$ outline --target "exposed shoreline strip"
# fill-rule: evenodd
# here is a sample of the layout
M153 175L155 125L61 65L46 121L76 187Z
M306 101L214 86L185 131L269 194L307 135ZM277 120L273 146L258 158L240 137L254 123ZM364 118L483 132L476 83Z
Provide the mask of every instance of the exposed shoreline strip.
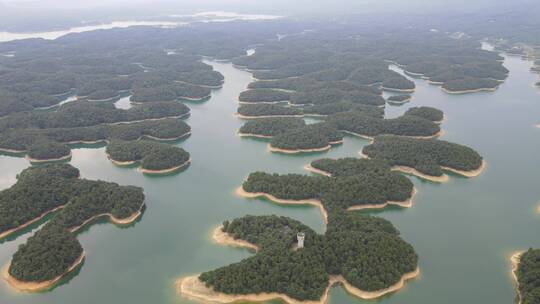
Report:
M519 283L517 275L517 272L521 257L524 252L525 251L515 251L517 252L513 252L510 258L511 268L511 275L515 285L518 297L518 304L521 304L521 294L519 290Z
M0 240L1 240L16 232L25 228L39 221L49 214L57 211L61 209L67 205L61 205L59 206L54 208L46 211L41 214L37 217L19 226L10 229L1 233L0 234Z

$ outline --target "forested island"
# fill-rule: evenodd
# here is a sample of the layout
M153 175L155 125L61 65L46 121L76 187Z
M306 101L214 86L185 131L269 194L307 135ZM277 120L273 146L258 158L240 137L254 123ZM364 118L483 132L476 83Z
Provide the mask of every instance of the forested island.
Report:
M108 157L113 163L121 165L132 164L140 162L141 166L140 171L147 174L162 174L174 172L186 166L190 161L190 154L183 149L175 146L146 140L132 141L120 141L116 140L107 145L106 152Z
M405 113L405 115L410 115L424 118L433 122L438 123L442 122L444 119L444 113L440 110L435 108L424 106L420 107L413 107L408 109Z
M395 104L403 104L409 102L412 98L412 96L407 94L401 94L399 95L395 95L388 97L387 101L390 103Z
M239 98L240 103L278 103L290 100L290 93L283 91L271 89L251 89L240 93Z
M240 128L239 133L242 136L249 136L267 138L271 138L275 136L289 131L295 129L302 128L306 126L305 122L302 118L290 117L270 117L266 118L262 118L253 120L247 122Z
M513 276L516 281L518 294L517 299L518 304L536 304L540 299L540 283L538 279L538 273L540 269L540 250L531 248L527 250L528 251L515 253L511 258Z
M330 124L322 122L314 124L306 125L302 127L289 130L276 135L272 139L269 145L269 149L273 152L286 153L316 152L328 150L333 145L342 143L343 139L343 134Z
M258 118L273 117L296 116L303 116L303 111L301 109L279 105L264 103L266 104L242 104L237 110L239 118L247 119Z
M297 174L287 174L283 175L260 172L251 173L238 190L238 194L245 197L264 197L274 202L286 204L309 204L320 207L324 217L336 210L349 210L383 208L390 204L406 207L410 207L415 190L411 181L400 173L392 171L391 165L385 161L366 159L345 158L336 160L328 159L322 159L313 162L305 168L321 175L314 176Z
M360 298L369 299L377 298L400 289L406 281L418 275L417 256L412 246L401 239L398 230L389 222L381 218L355 214L335 213L332 218L324 235L317 234L310 228L295 220L286 217L270 216L247 216L231 221L225 221L219 229L233 239L255 245L259 249L255 255L233 264L194 276L183 278L177 281L177 290L180 294L200 300L222 303L238 301L264 301L280 299L288 303L297 303L301 301L326 302L330 287L339 283L343 285L349 293ZM304 233L305 239L303 248L296 248L298 232Z
M120 186L115 183L79 179L79 170L67 164L48 164L37 167L32 167L21 172L15 185L0 192L0 236L5 237L38 221L48 213L55 212L54 217L17 249L4 275L6 280L15 288L26 291L37 291L46 290L54 286L61 278L81 264L84 258L84 250L74 235L80 228L101 216L108 216L112 222L119 224L129 224L140 216L144 203L144 195L141 188L130 186Z
M423 139L407 138L396 136L379 136L374 138L374 142L363 148L362 153L369 158L386 160L396 169L408 173L416 175L420 177L435 181L445 181L447 178L443 171L450 171L457 174L468 177L478 176L483 170L485 165L482 157L474 150L465 146L441 140L433 139Z
M326 121L338 129L354 135L370 138L380 135L396 135L423 138L429 138L436 137L440 134L441 130L439 125L421 116L413 115L416 113L407 113L401 117L389 119L380 118L371 116L359 111L350 111L335 114L327 117Z

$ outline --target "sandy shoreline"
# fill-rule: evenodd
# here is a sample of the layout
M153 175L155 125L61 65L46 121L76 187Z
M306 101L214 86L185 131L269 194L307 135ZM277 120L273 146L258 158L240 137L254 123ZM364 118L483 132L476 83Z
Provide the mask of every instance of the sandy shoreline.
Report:
M441 88L442 91L449 94L464 94L468 93L485 92L489 92L496 91L498 88L498 86L494 88L481 88L469 90L456 91L452 91L444 88Z
M292 150L286 149L276 148L268 144L268 150L272 152L284 153L289 154L301 153L318 152L326 151L331 149L332 147L330 143L326 146L320 148L306 149L298 149Z
M28 151L26 150L17 150L4 148L0 148L0 152L10 153L19 154L25 153ZM539 126L540 126L540 125L536 125Z
M331 175L329 172L318 169L311 166L311 164L305 164L303 168L308 171L318 174L330 177L332 177L332 173Z
M23 229L31 225L36 222L40 221L43 218L49 214L57 211L65 207L65 205L61 205L50 210L44 212L37 217L19 226L0 233L0 240L10 235L11 234Z
M235 239L227 233L222 231L223 225L220 225L213 230L212 234L212 238L215 242L219 244L228 246L245 248L250 249L257 251L259 250L258 246L244 240L239 239Z
M253 193L245 191L241 185L235 190L235 194L241 197L246 198L252 199L256 198L263 197L273 202L286 205L310 205L318 207L323 217L325 223L328 223L328 215L325 209L320 200L316 199L304 199L300 200L282 199L276 197L270 194L259 192Z
M186 133L185 133L177 137L169 138L161 138L148 135L143 135L140 137L143 137L158 141L174 141L179 140L188 136L191 135L191 131Z
M85 256L85 252L83 251L77 260L69 267L67 271L60 275L50 280L45 281L41 282L30 282L22 281L18 280L10 275L8 271L10 264L9 262L3 269L2 272L4 278L10 286L20 291L31 292L35 292L44 291L52 287L65 276L77 268L84 260Z
M145 169L141 167L139 169L140 172L145 174L158 175L165 174L177 171L178 170L185 167L191 163L191 158L189 159L181 165L166 169L158 170Z
M415 88L411 89L402 89L392 88L384 87L383 85L382 90L393 92L409 93L413 93L415 92Z
M199 280L199 274L180 278L175 283L176 291L178 295L193 300L204 303L229 303L246 301L251 302L264 302L279 299L289 304L324 304L328 303L330 289L337 284L341 284L349 294L362 299L374 299L399 290L404 287L406 281L417 277L420 273L419 267L411 272L404 274L400 280L395 284L379 291L367 291L361 290L351 285L341 276L330 276L327 288L319 300L307 300L303 301L292 298L285 294L275 293L270 293L248 294L243 295L237 294L227 294L214 291L212 288L206 286L203 282Z
M426 136L415 136L403 135L385 134L381 134L373 136L370 136L357 133L351 131L343 130L339 130L347 134L366 139L370 141L371 144L377 136L397 136L406 138L423 139L434 139L439 137L443 135L445 133L444 132L441 128L438 132L432 135Z
M274 196L270 194L261 192L257 192L253 193L245 191L242 185L235 190L235 194L241 197L251 199L263 197L275 203L286 205L311 205L319 208L321 214L326 225L328 222L328 215L327 211L321 201L317 199L305 199L299 200L285 199L281 199ZM412 188L411 196L407 200L403 201L387 201L383 203L379 204L363 204L353 205L347 208L347 211L363 210L370 209L383 209L389 205L393 205L405 208L409 208L412 207L413 199L417 192L415 187Z
M430 181L442 183L442 182L446 182L450 179L446 173L440 176L434 176L423 173L411 167L394 165L392 166L392 170L403 172L403 173L413 175L423 179L430 180ZM442 166L440 167L444 171L449 171L462 176L470 178L478 176L484 171L486 166L486 161L482 160L481 166L477 169L469 171L460 170ZM361 151L359 153L361 158L371 158Z
M145 205L144 201L138 210L128 217L123 219L120 219L115 217L110 213L104 213L93 216L85 221L80 225L69 229L70 232L74 233L76 232L88 224L98 219L99 218L107 216L108 217L110 222L116 225L122 226L124 225L128 225L132 223L139 218L142 214L142 210Z
M233 114L238 118L247 120L263 118L272 118L291 117L296 117L301 118L305 116L305 115L300 114L292 115L270 115L252 116L248 116L237 113Z
M517 251L513 252L510 258L511 268L511 275L515 285L516 290L518 297L518 304L521 304L521 294L519 291L519 284L517 275L517 271L520 261L520 259L524 251Z
M267 135L263 135L248 133L242 133L238 131L237 134L238 136L243 137L253 137L257 138L270 139L274 137L274 136Z
M35 159L28 156L26 156L26 159L32 163L44 163L49 162L62 161L71 159L72 155L71 150L69 154L70 155L63 156L63 157L47 159Z

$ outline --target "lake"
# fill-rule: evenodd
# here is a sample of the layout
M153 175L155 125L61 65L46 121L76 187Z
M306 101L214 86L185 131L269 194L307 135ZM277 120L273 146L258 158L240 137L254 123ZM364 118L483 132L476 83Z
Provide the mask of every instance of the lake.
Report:
M0 303L79 304L116 303L192 303L175 295L174 282L177 278L226 265L252 255L248 250L215 245L210 238L211 231L223 221L248 214L263 215L275 214L290 216L323 233L324 225L317 207L281 206L262 200L248 200L234 196L233 191L250 172L259 170L281 173L307 173L302 167L316 158L356 156L368 141L346 136L344 144L324 153L291 156L269 153L265 141L238 137L236 132L243 122L235 117L238 95L252 80L251 74L222 62L208 62L226 77L223 88L215 91L211 99L202 103L190 102L191 116L186 120L192 127L192 136L177 145L192 153L192 165L185 171L169 177L147 177L132 168L116 167L106 159L104 146L80 146L73 150L71 164L80 169L84 178L97 179L144 187L146 196L147 208L140 221L130 228L120 228L103 221L83 231L78 237L87 253L86 260L80 272L65 280L64 284L49 292L37 294L25 294L12 291L2 279L0 286ZM540 122L540 91L533 86L538 77L529 71L531 63L516 57L506 57L505 66L511 71L508 80L495 92L463 95L450 95L420 79L415 80L417 88L410 103L400 106L387 106L387 117L400 116L408 107L426 105L442 109L446 116L443 139L474 147L485 159L488 167L481 176L470 179L454 176L445 184L436 184L411 177L418 191L411 209L390 208L371 213L388 219L401 231L403 239L412 244L419 255L420 277L407 283L405 288L378 301L382 303L416 304L421 303L477 303L510 304L516 295L510 275L509 255L515 250L539 246L540 215L535 212L540 196L536 171L540 164L540 130L533 125ZM4 189L15 183L15 175L30 164L23 158L0 156L0 187ZM28 231L16 239L0 244L0 265L6 264L16 249L32 233ZM350 297L340 286L331 290L331 303L373 303Z

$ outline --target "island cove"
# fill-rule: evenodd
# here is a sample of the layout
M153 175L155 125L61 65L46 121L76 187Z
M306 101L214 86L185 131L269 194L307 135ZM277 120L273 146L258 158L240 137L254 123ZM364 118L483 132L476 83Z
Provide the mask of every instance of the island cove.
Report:
M76 233L99 218L106 217L115 225L128 225L134 222L141 216L144 205L144 195L141 188L130 186L122 186L112 183L79 179L79 171L68 164L50 164L26 169L19 176L16 184L12 187L0 192L0 202L3 221L1 228L2 237L6 237L42 219L46 214L53 213L53 217L39 230L18 248L9 264L4 271L4 277L11 286L19 290L35 292L50 289L66 275L76 269L83 262L85 254L76 237ZM41 203L36 205L32 199L36 196L40 197Z

